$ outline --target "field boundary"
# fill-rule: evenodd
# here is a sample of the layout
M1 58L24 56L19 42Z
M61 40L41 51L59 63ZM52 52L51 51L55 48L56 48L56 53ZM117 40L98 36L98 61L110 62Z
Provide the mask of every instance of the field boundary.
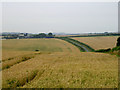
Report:
M116 34L114 35L82 35L84 36L80 35L72 36L67 36L70 37L102 37L106 36L104 37L115 36L119 36L120 34Z
M74 39L72 39L68 37L56 37L56 38L64 40L74 45L78 48L80 48L78 49L82 52L94 52L95 50L89 46L85 44Z

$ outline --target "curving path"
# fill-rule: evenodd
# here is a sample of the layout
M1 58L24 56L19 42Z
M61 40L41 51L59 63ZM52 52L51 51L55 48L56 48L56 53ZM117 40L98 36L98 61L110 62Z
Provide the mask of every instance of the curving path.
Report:
M89 49L88 49L82 45L77 43L73 41L69 41L72 42L74 44L75 44L80 47L84 49L86 53L87 52L90 52Z
M93 52L95 50L90 47L91 46L85 45L85 44L73 39L66 37L56 37L56 38L64 40L74 45L80 49L80 51L85 52Z

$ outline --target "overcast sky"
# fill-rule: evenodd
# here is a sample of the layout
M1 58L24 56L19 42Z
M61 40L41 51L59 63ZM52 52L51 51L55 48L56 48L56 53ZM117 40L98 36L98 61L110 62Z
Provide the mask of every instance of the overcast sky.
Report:
M3 22L2 20L3 28L3 32L27 32L31 33L48 32L56 32L75 33L79 33L98 32L117 32L118 30L118 3L116 2L4 2L2 5L2 12L3 18L2 16Z

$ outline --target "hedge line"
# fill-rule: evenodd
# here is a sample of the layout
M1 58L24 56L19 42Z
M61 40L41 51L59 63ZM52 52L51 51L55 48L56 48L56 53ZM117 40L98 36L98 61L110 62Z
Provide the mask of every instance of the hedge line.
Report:
M89 49L89 51L92 51L92 52L96 50L95 50L89 46L83 43L73 39L67 37L55 37L59 39L61 39L66 41L76 46L80 49L80 51L85 52L85 50L81 47L78 45L77 44L80 44ZM71 41L73 41L72 43ZM75 43L73 43L74 41ZM77 43L77 44L74 44Z
M81 36L83 35L79 35L73 36L75 35L71 36L67 36L70 37L94 37L107 36L119 36L120 34L106 34L108 35L100 34L102 35L99 34L97 35L85 35Z
M71 40L82 45L87 48L91 51L94 52L95 50L86 44L78 41L74 39L68 38Z

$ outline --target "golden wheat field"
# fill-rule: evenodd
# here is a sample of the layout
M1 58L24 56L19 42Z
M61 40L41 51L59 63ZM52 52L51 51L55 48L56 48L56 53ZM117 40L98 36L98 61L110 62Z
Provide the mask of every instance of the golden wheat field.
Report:
M92 47L92 48L96 50L101 49L105 49L112 48L116 46L118 36L100 36L98 37L74 37L73 39L77 40L86 44Z
M5 88L11 88L15 87L20 88L117 88L118 86L118 58L114 55L100 53L90 52L80 52L78 48L77 48L71 44L62 40L56 39L22 39L20 40L4 40L2 43L2 49L3 54L2 63L2 87ZM35 51L37 49L40 51Z

